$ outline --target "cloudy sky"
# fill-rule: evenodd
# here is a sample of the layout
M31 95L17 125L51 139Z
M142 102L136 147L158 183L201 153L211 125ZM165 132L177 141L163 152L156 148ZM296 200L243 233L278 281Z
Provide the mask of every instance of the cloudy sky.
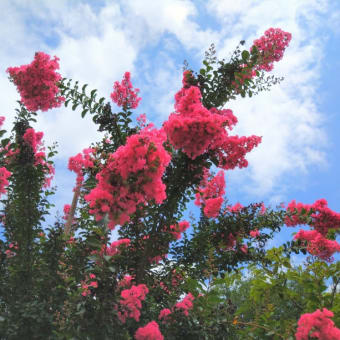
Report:
M198 70L205 51L211 43L215 43L219 58L227 58L240 40L246 40L247 47L269 27L278 27L292 33L292 40L283 60L275 65L274 74L285 78L284 82L277 86L270 92L262 93L254 98L236 100L227 104L239 119L235 133L243 135L257 134L263 136L263 142L248 158L250 164L248 168L227 173L227 197L231 203L261 201L274 205L294 199L310 204L319 198L326 198L331 208L340 211L340 192L339 169L340 162L339 139L340 124L339 97L340 60L338 54L340 43L340 2L328 0L207 0L126 0L122 1L0 0L0 44L0 88L1 114L7 117L6 129L10 128L18 95L13 85L7 80L6 67L30 63L36 50L60 57L60 74L77 80L99 90L99 94L108 98L114 81L120 80L125 71L131 71L133 84L141 90L142 102L135 115L146 113L149 120L160 126L173 110L173 95L180 87L183 62L185 58L192 69ZM34 126L37 131L44 131L46 144L57 141L59 145L56 161L57 208L61 210L64 203L70 203L75 176L67 170L67 160L100 137L90 119L81 119L80 113L62 108L39 113L39 122Z

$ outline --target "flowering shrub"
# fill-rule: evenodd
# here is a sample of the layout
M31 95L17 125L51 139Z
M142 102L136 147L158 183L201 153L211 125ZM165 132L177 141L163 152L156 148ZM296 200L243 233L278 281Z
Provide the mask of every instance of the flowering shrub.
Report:
M265 32L263 36L255 40L254 44L260 53L260 63L257 68L267 71L271 71L273 68L273 61L277 62L281 60L283 56L285 49L288 45L291 39L291 33L285 32L278 28L270 28Z
M114 84L114 90L111 94L111 98L118 106L122 106L125 108L137 109L139 102L142 98L138 97L139 89L134 89L132 86L130 79L130 72L125 72L124 77L121 83L120 83L116 81Z
M333 321L329 319L335 315L331 312L325 308L322 311L318 309L313 313L307 313L302 315L298 322L298 326L296 334L296 340L308 340L309 336L320 339L327 340L336 340L340 338L340 329L335 327Z
M138 134L131 136L127 139L126 145L122 146L114 153L110 155L105 166L97 175L98 184L85 198L89 203L91 209L90 212L96 215L96 220L101 220L104 214L108 213L110 220L109 227L113 229L116 224L123 224L130 220L130 215L134 213L138 205L145 205L148 201L153 200L159 204L166 198L165 186L162 182L162 176L167 165L170 161L170 157L164 148L162 144L165 140L165 135L163 131L152 128L152 126L148 126Z
M7 70L12 80L16 86L21 96L21 100L28 110L33 111L39 110L46 111L51 108L60 107L65 100L65 98L60 95L57 83L61 79L61 75L55 71L59 68L59 58L55 57L51 60L50 56L42 52L37 52L32 63L27 65L23 65L19 67L9 67Z
M228 204L225 198L224 170L248 167L246 155L261 143L261 137L231 135L237 119L232 110L222 108L237 95L250 96L270 87L276 81L264 80L263 71L271 71L274 61L280 60L291 38L290 34L278 29L270 29L248 50L236 50L230 61L216 61L214 47L210 49L198 74L188 69L183 71L182 87L175 95L174 111L159 129L147 123L145 114L139 115L134 126L132 110L137 109L140 100L139 91L132 86L130 72L125 72L122 82L115 82L111 99L122 111L115 113L105 98L96 99L96 89L87 94L86 85L82 86L58 75L58 60L39 51L31 64L7 69L21 96L12 136L1 140L0 161L0 193L5 195L1 217L4 239L0 241L0 334L7 339L69 338L76 339L251 339L291 338L304 339L309 336L329 339L338 338L337 318L330 310L340 310L338 288L338 269L331 259L340 249L335 237L340 225L340 214L329 209L325 200L320 200L311 205L291 202L286 210L282 207L275 210L258 202L244 207L241 203ZM35 110L45 110L62 105L82 108L81 115L92 114L94 122L106 136L70 159L67 167L77 175L72 204L64 205L64 216L48 227L44 218L52 207L47 198L54 193L48 186L54 173L53 163L50 159L55 153L53 146L46 149L42 142L43 133L35 131L30 124L35 121ZM268 242L285 225L308 224L313 230L300 230L291 241L276 249L268 249ZM292 253L305 253L309 252L305 269L293 268L289 260ZM200 219L183 220L188 203L194 201L201 209ZM333 283L330 294L324 283L331 279ZM249 277L241 278L244 267L248 269ZM218 168L216 176L210 175L213 165ZM111 231L114 227L116 239L112 240ZM305 313L317 309L312 315Z

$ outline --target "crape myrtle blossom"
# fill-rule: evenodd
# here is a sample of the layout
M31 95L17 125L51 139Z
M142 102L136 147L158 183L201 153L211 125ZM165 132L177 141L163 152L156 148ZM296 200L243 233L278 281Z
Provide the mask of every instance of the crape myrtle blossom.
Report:
M85 280L81 282L81 288L82 292L81 295L85 297L91 294L91 292L90 288L98 288L98 282L96 279L96 275L92 273L90 273L88 277L87 275Z
M167 308L161 310L158 318L164 322L166 322L169 317L174 311L178 311L182 313L186 316L190 315L189 314L189 310L193 309L193 302L195 298L191 293L188 293L181 301L177 302L171 310Z
M124 110L125 109L136 109L141 99L142 98L138 97L139 89L133 87L130 80L130 72L125 72L123 79L120 84L117 80L114 84L114 90L111 94L111 98L119 107L122 106Z
M155 321L151 321L145 326L138 329L135 334L135 339L138 340L164 340L164 338L159 329L158 325Z
M296 226L300 224L308 224L322 234L325 235L327 234L329 229L340 229L340 213L335 212L328 208L328 202L324 199L319 199L312 204L308 204L298 203L294 200L289 203L287 209L288 215L285 220L285 224L288 226Z
M188 316L189 314L189 309L190 311L193 307L194 296L190 293L188 293L181 301L175 304L174 308L176 311L176 309L182 312L183 312L184 315Z
M127 318L132 318L138 322L141 314L140 310L142 307L142 303L145 299L146 295L149 291L145 284L140 284L136 286L134 285L129 289L125 289L121 291L121 295L122 299L120 301L120 311L118 311L118 317L122 323L125 323Z
M52 60L49 55L42 52L37 52L31 64L25 65L18 67L9 67L7 70L12 80L16 86L21 96L21 100L25 107L30 111L35 111L39 110L46 111L51 108L60 107L65 100L65 98L59 95L59 89L56 83L62 79L60 74L55 71L59 68L59 58L55 57Z
M223 202L223 196L225 193L225 184L224 171L220 170L217 175L210 180L208 180L208 174L209 176L208 170L204 172L202 181L197 193L196 192L196 197L195 204L199 206L203 204L204 208L203 211L206 217L211 218L217 217L219 213L221 206Z
M44 189L50 186L55 173L55 170L52 164L46 161L46 156L42 141L43 136L43 132L37 132L32 128L28 128L25 132L22 138L25 143L30 146L34 155L34 164L35 166L39 165L43 166L46 177L45 176Z
M307 250L310 254L318 257L329 262L333 261L332 255L336 252L340 252L340 244L335 240L330 240L324 237L322 234L315 230L311 230L307 231L301 229L294 237L294 239L299 240L305 241L307 244Z
M254 41L254 45L260 53L260 58L257 69L261 70L270 71L274 68L273 62L277 62L281 60L283 56L285 50L288 46L292 36L291 33L285 32L279 28L270 28L265 31L264 35Z
M182 221L175 225L170 225L170 232L173 236L175 240L179 240L182 236L182 233L186 231L190 226L189 222L185 221Z
M77 176L76 179L76 188L74 189L80 188L82 184L84 179L83 170L86 169L91 168L94 166L94 162L92 157L91 154L93 154L95 150L92 148L88 148L83 150L83 154L79 153L75 156L69 158L68 167L69 170L75 172Z
M138 206L146 205L150 201L154 201L158 204L162 203L166 197L165 189L165 185L162 181L162 176L166 167L170 161L170 156L164 148L163 144L166 140L166 135L163 130L157 130L150 124L137 134L128 137L125 145L120 146L115 153L109 155L106 163L101 171L95 176L98 182L96 186L85 198L89 203L90 207L90 213L94 214L97 220L101 220L107 212L110 220L109 227L112 229L118 224L122 225L130 220L129 216L135 212Z
M311 337L322 340L340 340L340 329L334 326L334 322L330 318L334 317L334 313L325 308L322 310L317 309L314 313L309 313L303 314L300 318L298 322L298 326L297 331L295 335L297 340L309 340Z
M0 197L2 193L3 194L6 194L7 192L7 190L5 189L9 184L8 178L10 177L12 173L5 168L6 167L1 167L0 170Z
M168 120L163 125L165 130L171 143L176 149L180 149L192 159L194 159L210 150L218 160L218 166L224 169L229 169L246 167L248 163L243 157L261 142L261 137L255 136L245 137L229 136L226 129L231 129L237 123L237 119L233 114L231 110L226 109L218 110L215 108L208 109L204 107L201 101L201 92L197 86L190 86L183 80L184 86L175 96L175 112L170 115ZM185 71L182 79L187 79L189 71Z
M333 260L332 255L336 252L340 252L340 244L335 240L331 240L327 239L327 234L330 229L340 229L340 214L329 209L327 201L324 199L320 199L311 204L298 203L294 200L289 203L287 207L287 215L285 219L286 226L296 226L302 224L306 224L314 229L309 231L301 230L295 235L295 239L304 241L307 245L307 251L311 254L329 262Z
M116 255L120 253L120 247L125 246L129 246L130 242L130 239L119 239L119 240L112 242L110 246L106 248L106 252L105 250L106 255L112 256Z

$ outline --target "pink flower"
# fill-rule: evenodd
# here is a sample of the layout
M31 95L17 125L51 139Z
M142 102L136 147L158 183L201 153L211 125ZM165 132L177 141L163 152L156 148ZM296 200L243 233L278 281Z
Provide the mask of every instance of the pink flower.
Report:
M256 237L260 236L260 233L258 229L254 229L256 230L250 231L250 236L254 238L258 238Z
M7 192L8 191L4 188L9 185L9 181L7 179L13 174L4 167L1 167L0 170L0 197L2 193L3 194L6 194Z
M328 229L340 229L340 213L335 212L328 208L328 202L324 199L319 199L312 204L308 204L298 203L294 200L289 203L287 209L287 215L285 220L286 226L295 226L299 224L308 224L319 232L324 236L328 233ZM310 217L310 221L308 221L308 217Z
M226 129L232 129L232 126L236 124L237 118L233 115L232 111L227 109L219 110L215 108L208 109L204 107L201 101L201 94L200 89L196 86L187 87L186 84L175 96L175 106L176 112L171 114L163 126L172 145L177 149L181 149L189 158L194 159L210 150L218 162L220 167L224 169L232 169L237 166L241 168L249 165L244 158L247 152L249 152L260 143L261 138L256 136L247 137L229 136Z
M174 307L177 309L182 311L184 315L188 316L189 314L189 312L187 312L193 308L193 306L194 296L190 293L188 293L183 299L183 300L177 303Z
M228 210L233 213L236 213L240 211L243 207L243 205L238 202L233 206L228 207Z
M93 281L88 285L94 288L98 288L98 282L97 281Z
M326 238L320 233L316 230L304 231L306 230L301 230L295 235L294 239L302 240L307 242L307 250L310 254L318 257L329 262L332 262L332 255L336 252L340 252L340 244L335 240L330 240Z
M55 71L59 68L59 58L56 57L52 60L49 55L42 52L37 52L31 64L25 65L18 67L10 67L6 70L9 73L21 96L21 100L28 110L33 111L41 110L46 111L51 108L58 107L65 101L65 98L59 95L59 89L56 83L61 80L61 75Z
M266 30L263 36L258 39L254 41L254 47L255 45L260 53L260 58L258 68L267 71L271 71L273 68L273 61L277 62L282 59L285 50L289 43L291 39L291 33L285 32L278 28L271 28Z
M5 120L5 117L4 116L0 116L0 126L1 128Z
M170 309L166 308L164 310L163 308L160 312L159 316L159 320L163 320L163 322L166 321L168 316L172 313Z
M23 136L23 140L28 144L30 145L34 153L38 152L37 151L37 147L41 145L43 136L43 132L34 132L36 131L32 128L30 128L26 130Z
M117 80L114 84L114 90L111 94L111 99L119 106L123 106L124 109L133 109L137 108L138 104L141 99L142 98L138 97L139 89L134 89L132 86L130 79L130 72L125 72L124 77L121 83L120 84Z
M198 205L203 205L204 207L203 211L206 217L210 218L214 218L218 216L221 207L223 203L223 196L225 193L225 184L224 171L222 170L217 173L218 174L209 181L208 178L208 171L205 171L201 184L196 195L196 199L195 204Z
M336 340L340 339L340 329L335 327L334 322L329 319L335 315L330 311L325 308L324 307L322 311L318 309L313 313L309 313L303 314L300 318L298 322L298 326L297 331L295 335L297 340L307 340L311 337L316 338L323 340Z
M178 240L180 239L182 235L180 234L182 233L189 228L190 225L189 222L185 221L181 221L176 225L170 225L170 232L174 237L177 241Z
M132 283L133 277L129 275L125 275L123 279L118 283L118 287L126 287L124 288L130 287Z
M158 324L154 321L150 321L146 326L138 328L138 329L135 334L135 339L138 340L164 340L164 338L159 329L159 328Z
M94 166L93 159L91 155L94 151L94 149L90 148L83 150L83 154L79 153L75 156L69 158L68 168L69 170L74 172L77 174L76 183L76 188L80 188L84 179L83 172L84 169L92 168Z
M122 225L129 221L131 214L135 213L138 206L147 205L149 201L153 201L159 204L165 200L166 196L165 186L162 181L162 177L165 170L170 161L170 156L164 148L163 144L166 140L166 135L163 130L158 130L149 125L138 133L127 138L126 144L118 148L117 151L109 156L106 163L96 177L98 184L85 198L89 203L90 209L90 213L95 214L97 220L100 220L108 213L110 221L108 227L112 229L118 224Z
M140 316L140 310L142 307L142 302L145 298L149 290L148 290L147 286L143 284L139 284L138 286L133 285L130 289L126 289L121 292L121 297L120 304L123 312L118 312L118 317L122 323L125 323L127 317L134 318L138 323Z
M260 214L263 215L265 214L267 209L266 208L264 204L262 203L261 205Z
M43 132L37 132L32 128L28 128L23 135L23 139L26 144L30 146L34 154L35 161L34 164L35 166L42 165L44 170L45 175L45 179L44 188L49 187L54 176L55 172L53 165L47 162L42 141L43 136Z
M116 241L115 241L111 243L110 248L109 246L106 250L106 255L113 256L120 253L119 248L123 246L129 246L130 242L130 239L121 239Z
M244 244L244 245L241 246L240 249L244 254L247 254L248 252L248 246Z

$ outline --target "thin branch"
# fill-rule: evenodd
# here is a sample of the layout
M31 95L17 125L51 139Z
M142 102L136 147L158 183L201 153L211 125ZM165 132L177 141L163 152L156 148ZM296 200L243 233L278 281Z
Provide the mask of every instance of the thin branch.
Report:
M72 231L72 224L74 217L77 204L80 193L80 187L76 187L74 193L72 202L68 216L67 223L66 221L65 228L65 235L70 235Z

